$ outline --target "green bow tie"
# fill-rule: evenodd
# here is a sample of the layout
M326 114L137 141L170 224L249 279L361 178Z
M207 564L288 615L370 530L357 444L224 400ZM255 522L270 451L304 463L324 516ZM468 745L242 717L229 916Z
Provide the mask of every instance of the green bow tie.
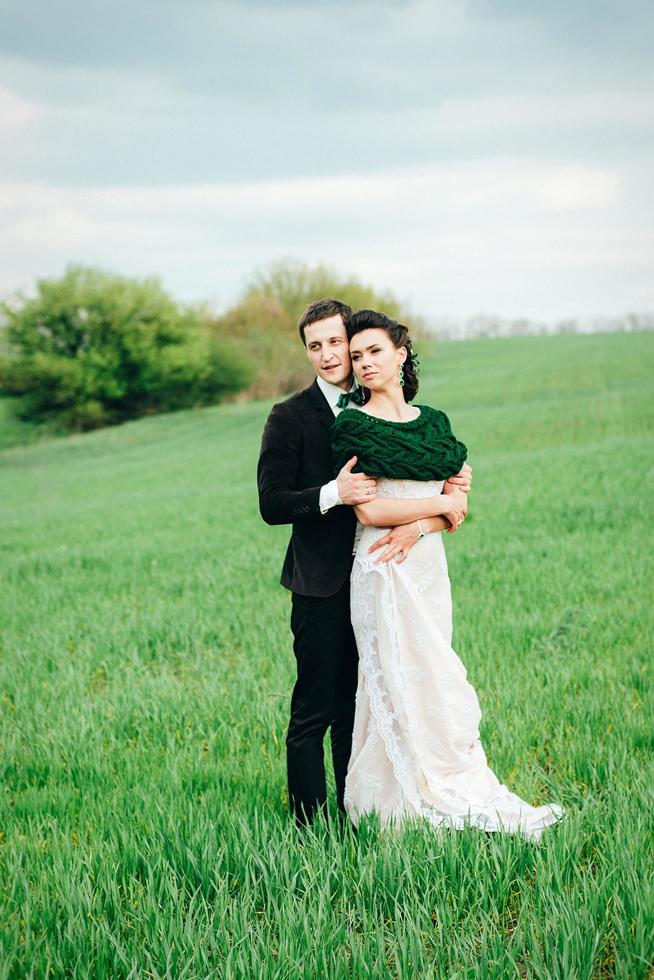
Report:
M355 404L360 405L364 405L364 394L361 387L357 386L353 391L341 394L338 399L337 406L340 409L345 409L351 400Z

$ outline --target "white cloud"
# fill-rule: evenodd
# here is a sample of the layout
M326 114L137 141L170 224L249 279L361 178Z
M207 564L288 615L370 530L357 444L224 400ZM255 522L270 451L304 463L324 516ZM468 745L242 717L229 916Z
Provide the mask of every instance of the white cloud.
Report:
M36 120L43 110L40 105L23 97L13 90L0 84L0 136L9 131L24 127Z
M431 207L457 212L463 208L504 208L509 201L538 210L592 208L602 208L614 203L621 183L615 173L599 167L578 166L546 161L511 161L499 159L472 163L359 175L187 185L164 187L133 186L90 188L64 188L32 183L0 183L0 209L19 208L26 212L51 213L62 207L76 209L99 219L140 215L143 219L168 221L171 217L192 219L244 214L295 214L343 211L353 208L361 211L388 205L407 207L419 213Z
M438 111L437 124L452 134L457 132L503 130L514 128L530 131L551 127L579 128L594 127L608 128L627 125L646 126L654 123L654 100L650 91L601 92L595 91L587 94L482 96L474 98L457 98L445 100Z
M0 159L3 166L7 166L17 155L28 148L41 118L45 115L44 106L22 96L16 91L0 84Z
M58 274L69 261L83 261L139 276L156 273L175 294L189 300L216 299L223 304L233 301L251 270L288 254L312 262L325 261L406 297L416 311L467 315L481 311L510 315L561 316L572 313L621 313L628 309L654 307L654 238L652 217L643 207L643 191L648 185L647 174L541 160L490 160L473 163L341 177L164 187L59 188L37 183L0 184L0 218L4 231L0 247L0 293L27 286L39 275Z
M38 32L28 3L6 2L0 46L0 176L0 294L31 285L39 275L59 274L70 261L85 261L134 275L158 274L180 298L233 300L251 269L288 254L309 261L325 261L405 295L418 311L466 315L477 311L544 316L654 308L651 56L647 43L651 8L641 2L628 18L616 0L593 19L572 4L493 4L482 0L361 0L337 5L259 2L165 3L144 3L40 5Z

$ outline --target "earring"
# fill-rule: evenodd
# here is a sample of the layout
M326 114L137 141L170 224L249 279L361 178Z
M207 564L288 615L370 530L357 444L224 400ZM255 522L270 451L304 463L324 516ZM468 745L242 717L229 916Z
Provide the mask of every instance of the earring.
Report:
M403 387L405 383L404 380L404 376L403 365L400 365L399 374L399 385Z

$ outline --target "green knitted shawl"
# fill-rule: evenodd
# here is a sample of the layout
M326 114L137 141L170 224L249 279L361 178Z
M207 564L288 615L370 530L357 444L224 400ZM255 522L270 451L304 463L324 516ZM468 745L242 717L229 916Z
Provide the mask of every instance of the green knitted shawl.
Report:
M447 414L427 406L415 406L420 408L420 416L406 422L398 422L375 417L360 409L350 408L343 410L335 419L331 430L334 473L338 473L344 464L355 454L359 459L353 470L375 477L420 480L444 480L459 472L467 456L467 447L454 437Z

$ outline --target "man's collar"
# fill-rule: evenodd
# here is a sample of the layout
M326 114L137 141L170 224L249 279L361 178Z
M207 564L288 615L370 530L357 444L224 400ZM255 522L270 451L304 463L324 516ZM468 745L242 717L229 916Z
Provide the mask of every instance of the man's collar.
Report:
M319 387L331 408L334 409L337 405L338 399L343 393L343 389L325 380L321 376L317 375L316 380ZM354 391L357 386L354 380L349 391Z

